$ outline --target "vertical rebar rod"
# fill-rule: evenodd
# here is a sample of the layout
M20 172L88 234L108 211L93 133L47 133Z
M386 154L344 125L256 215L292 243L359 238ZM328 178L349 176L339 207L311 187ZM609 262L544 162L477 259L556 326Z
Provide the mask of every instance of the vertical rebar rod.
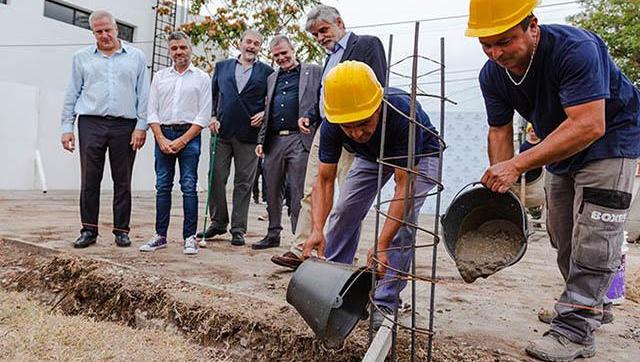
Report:
M429 315L429 327L428 352L427 361L432 362L432 354L434 334L433 328L434 324L435 294L435 282L437 275L437 250L440 239L439 234L440 216L441 196L441 192L437 192L436 203L434 232L435 238L432 251L430 300ZM445 135L445 101L446 97L445 88L445 41L443 36L440 39L440 125L440 136L444 141ZM439 153L438 182L442 185L443 165L443 145L440 145Z
M410 116L411 122L409 125L409 136L407 168L411 169L415 167L415 149L417 113L417 90L419 35L420 22L415 22L414 53L412 71L411 100ZM416 175L413 173L409 173L409 188L406 193L409 197L405 196L405 213L408 207L408 216L411 223L417 223L417 217L414 206L415 202L415 193ZM411 361L415 362L416 356L416 280L412 277L411 284L412 311L411 320ZM411 262L412 274L416 276L416 251L415 247L416 241L416 228L410 227L411 241Z
M374 272L372 274L372 293L371 291L372 301L376 290L376 279L378 244L380 216L381 198L381 192L383 185L383 164L379 162L378 169L377 191L376 202L376 218L375 222L374 249L374 258L372 266ZM383 100L382 107L382 119L381 136L379 161L384 158L384 148L386 140L387 104ZM389 34L387 62L387 67L385 77L385 90L389 86L390 76L390 67L392 56L393 38L393 34ZM369 344L371 344L373 337L373 318L370 318L369 325ZM370 308L370 316L372 316L375 310L375 306L371 303Z

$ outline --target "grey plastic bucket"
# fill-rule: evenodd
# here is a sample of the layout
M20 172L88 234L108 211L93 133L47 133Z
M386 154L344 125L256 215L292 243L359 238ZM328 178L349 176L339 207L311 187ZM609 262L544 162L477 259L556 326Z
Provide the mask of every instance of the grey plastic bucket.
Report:
M507 267L516 263L524 256L527 247L528 229L527 215L525 209L517 196L511 190L504 193L496 193L482 186L478 181L464 186L452 200L441 220L445 248L448 254L454 259L456 258L456 244L460 237L469 230L474 230L487 221L498 220L506 220L516 225L521 232L521 244L518 252L512 260L503 267Z
M350 265L325 261L315 258L311 258L302 263L293 275L288 285L286 299L288 303L292 305L327 348L337 348L341 347L345 339L351 332L359 320L368 318L367 308L371 286L371 272L364 267L356 270Z

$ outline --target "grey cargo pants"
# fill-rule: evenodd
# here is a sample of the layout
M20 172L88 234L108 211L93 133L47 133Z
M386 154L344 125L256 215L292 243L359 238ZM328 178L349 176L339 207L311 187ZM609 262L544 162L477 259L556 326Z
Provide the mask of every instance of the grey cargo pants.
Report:
M557 316L552 320L551 329L565 336L576 343L589 344L594 343L594 331L600 326L605 295L615 271L620 263L624 224L630 206L636 165L636 159L611 158L589 162L577 171L563 175L546 174L545 191L547 206L547 228L552 246L557 250L557 263L566 284L565 289L555 306Z

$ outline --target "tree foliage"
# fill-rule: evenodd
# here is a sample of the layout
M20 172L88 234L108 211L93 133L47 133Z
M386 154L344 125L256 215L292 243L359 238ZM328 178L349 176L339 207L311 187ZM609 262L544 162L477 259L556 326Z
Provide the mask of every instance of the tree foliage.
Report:
M180 25L180 29L190 35L194 45L202 47L205 53L194 57L194 63L211 72L216 61L217 56L228 57L231 50L236 49L241 33L250 28L259 31L265 38L261 56L271 59L267 44L274 35L283 34L288 35L296 49L297 57L301 60L307 62L319 62L325 57L323 49L304 28L301 22L305 15L311 8L320 4L320 0L197 0L193 0L189 11L198 20ZM211 10L214 5L216 10Z
M583 8L582 12L567 19L575 25L592 31L597 34L607 43L611 55L625 74L636 86L640 86L640 0L579 0Z

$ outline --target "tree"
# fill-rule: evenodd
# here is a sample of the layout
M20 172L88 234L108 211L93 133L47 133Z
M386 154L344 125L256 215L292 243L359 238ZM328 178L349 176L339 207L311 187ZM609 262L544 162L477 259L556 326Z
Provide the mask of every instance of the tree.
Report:
M320 0L264 0L260 1L250 0L193 0L189 12L200 20L180 25L180 29L190 36L195 47L201 45L204 51L204 55L194 56L194 63L212 73L216 59L216 55L229 56L230 50L235 48L242 32L250 28L259 31L265 38L265 45L275 34L287 34L296 48L297 57L301 60L307 62L321 62L325 55L324 50L306 30L300 26L300 21L309 9L320 4ZM267 47L263 45L262 56L271 59ZM215 3L218 7L213 11L209 10L209 6ZM198 17L198 13L207 15Z
M573 24L592 31L597 34L607 43L611 55L625 74L636 86L640 86L640 0L579 0L583 8L582 12L567 19Z

